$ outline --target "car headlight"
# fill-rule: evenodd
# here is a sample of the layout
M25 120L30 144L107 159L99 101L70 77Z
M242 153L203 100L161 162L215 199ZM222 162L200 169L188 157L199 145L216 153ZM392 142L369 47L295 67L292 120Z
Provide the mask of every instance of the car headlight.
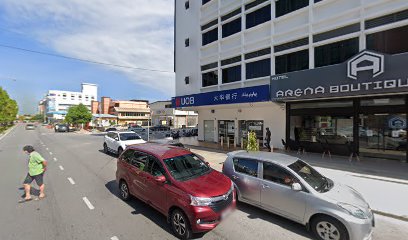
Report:
M212 203L212 199L211 198L199 197L195 197L190 195L191 201L190 205L195 206L208 206Z
M356 206L350 204L344 203L338 203L338 206L343 209L345 210L351 215L357 218L362 219L367 219L368 217L366 213L360 208Z

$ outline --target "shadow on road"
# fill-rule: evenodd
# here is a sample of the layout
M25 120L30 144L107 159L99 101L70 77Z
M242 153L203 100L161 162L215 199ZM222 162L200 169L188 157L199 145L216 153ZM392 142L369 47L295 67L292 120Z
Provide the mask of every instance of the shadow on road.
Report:
M248 218L253 219L260 219L281 227L287 230L302 236L308 238L312 239L312 235L307 231L306 227L302 225L282 217L274 214L267 211L242 202L237 202L237 209L243 212L248 214Z

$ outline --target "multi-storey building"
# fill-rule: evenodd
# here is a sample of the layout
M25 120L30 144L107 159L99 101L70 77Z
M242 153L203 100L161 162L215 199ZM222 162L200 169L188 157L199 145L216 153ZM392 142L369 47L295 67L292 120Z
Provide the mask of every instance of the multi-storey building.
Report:
M88 107L91 111L91 102L97 99L97 92L98 88L96 84L82 83L81 86L81 92L76 92L60 90L49 90L45 98L40 102L45 105L46 115L50 122L56 121L63 120L68 110L72 106L78 105L81 103Z
M248 131L255 131L262 142L266 126L272 131L272 145L283 149L283 143L292 148L302 147L309 151L321 152L328 149L333 153L348 155L352 153L366 156L406 160L407 144L406 132L408 107L408 69L403 63L408 61L408 1L402 0L203 0L175 1L175 51L176 97L172 100L175 107L199 111L199 140L219 142L221 137L230 137L238 146Z
M152 119L152 125L161 125L168 126L174 128L192 127L196 127L198 122L198 114L193 111L188 111L178 110L172 107L171 101L157 101L150 104L151 113Z

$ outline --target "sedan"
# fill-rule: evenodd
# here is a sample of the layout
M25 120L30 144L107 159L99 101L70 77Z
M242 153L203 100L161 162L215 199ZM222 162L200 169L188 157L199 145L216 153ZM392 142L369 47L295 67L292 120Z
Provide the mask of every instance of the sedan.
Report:
M27 124L25 127L26 130L35 130L35 125L33 124Z
M238 200L253 205L282 216L302 224L312 231L317 239L328 240L371 239L374 223L374 217L369 205L357 191L350 187L334 181L324 176L309 165L296 157L277 153L236 151L229 154L223 166L223 173L233 181L237 192Z

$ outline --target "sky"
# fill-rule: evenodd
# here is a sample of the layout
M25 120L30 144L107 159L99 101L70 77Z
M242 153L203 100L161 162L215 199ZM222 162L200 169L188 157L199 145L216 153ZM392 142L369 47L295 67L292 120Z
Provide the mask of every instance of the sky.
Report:
M140 0L26 0L22 1L10 0L0 0L0 86L7 90L11 97L17 100L21 114L36 114L38 101L50 90L81 91L81 82L94 83L98 85L98 97L107 96L120 100L137 99L145 99L153 101L170 99L174 94L175 90L173 66L173 40L174 0L156 0L152 1ZM138 70L130 68L120 68L71 60L11 49L3 46L10 46L94 61L119 65L158 70L163 72Z

